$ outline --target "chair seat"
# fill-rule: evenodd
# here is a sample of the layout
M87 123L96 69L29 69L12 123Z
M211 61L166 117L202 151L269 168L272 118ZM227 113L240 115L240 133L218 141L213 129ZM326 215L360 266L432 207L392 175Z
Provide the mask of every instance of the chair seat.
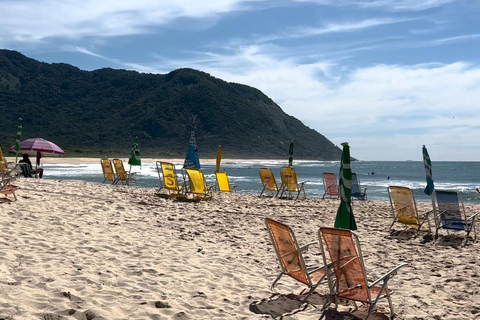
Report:
M352 287L354 288L349 288L340 292L338 295L339 298L343 298L360 302L364 302L366 303L370 302L368 298L367 291L360 287ZM376 298L380 291L381 287L382 286L374 286L370 288L370 295L372 299L372 300ZM382 293L382 297L386 297L390 291L391 290L385 289L384 289Z
M467 229L467 225L464 223L460 221L447 221L449 220L445 221L444 222L442 227L445 229L463 230L465 230Z
M322 268L320 269L315 271L311 273L309 273L310 277L310 278L312 281L312 283L317 283L321 278L325 276L326 270L326 268Z

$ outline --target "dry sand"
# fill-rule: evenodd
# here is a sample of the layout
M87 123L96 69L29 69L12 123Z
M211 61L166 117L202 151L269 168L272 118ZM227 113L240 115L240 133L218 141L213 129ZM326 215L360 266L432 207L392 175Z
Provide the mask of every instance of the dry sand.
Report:
M0 319L30 320L35 319L276 319L320 319L319 309L327 292L326 286L320 286L308 303L301 305L295 298L304 287L288 277L283 277L274 293L268 289L279 272L279 266L264 224L264 217L270 217L291 226L301 244L316 240L319 226L333 226L338 200L309 199L301 201L279 200L239 194L215 194L212 201L196 203L179 202L155 196L153 189L105 185L79 181L57 181L19 178L16 182L21 188L17 191L18 202L0 203ZM457 237L444 235L436 242L424 241L423 233L416 238L407 232L389 232L391 215L389 202L355 202L353 208L369 277L374 278L401 262L408 263L389 284L396 291L393 298L397 319L480 319L480 270L479 263L480 243L469 243L464 247L460 246L462 233ZM341 306L340 312L328 312L327 319L353 319L364 311L350 312L348 306ZM388 304L382 301L371 319L388 319ZM310 261L321 261L318 247L314 246L308 253ZM479 205L467 205L468 212L479 211Z

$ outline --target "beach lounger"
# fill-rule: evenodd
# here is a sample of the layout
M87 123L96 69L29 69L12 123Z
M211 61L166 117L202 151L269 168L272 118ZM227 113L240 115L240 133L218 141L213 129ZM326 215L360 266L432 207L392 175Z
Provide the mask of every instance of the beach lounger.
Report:
M113 184L116 179L116 178L111 160L105 157L100 160L100 161L104 177L104 181L101 183L106 183L104 182L109 181Z
M433 210L420 214L418 213L415 198L413 193L410 188L406 187L396 186L389 186L388 191L390 202L393 214L393 221L390 227L390 230L396 222L401 223L408 227L416 228L417 234L425 221L428 221L428 227L430 233L431 231L430 223L428 219L429 214L431 214Z
M15 192L19 187L15 185L13 185L9 182L7 183L3 184L0 184L0 194L2 194L6 197L2 198L1 198L0 202L3 202L4 200L9 201L13 201L7 197L9 196L7 195L12 195L14 198L13 202L14 201L18 200L17 199Z
M284 197L289 199L293 199L293 198L297 199L303 191L303 198L307 198L306 197L304 186L305 182L298 183L296 173L293 167L285 166L280 169L281 180L280 193L280 198ZM296 198L294 195L296 192Z
M212 186L207 187L204 177L203 172L197 169L186 168L185 170L188 177L189 185L188 189L186 190L186 194L192 194L194 200L208 200L212 199Z
M466 216L464 205L461 194L455 191L443 190L437 190L436 188L435 193L436 197L437 215L435 218L436 232L436 239L438 236L438 231L441 229L449 230L465 231L465 244L468 240L468 237L471 231L473 231L474 237L474 241L476 240L475 219L480 212L475 213L469 217Z
M129 172L131 171L126 171L123 164L123 161L119 159L113 159L113 166L115 170L116 177L113 183L114 185L119 183L120 182L123 184L129 185L129 182L134 182L136 185L136 180L134 177L134 173Z
M237 186L233 186L231 189L230 187L227 174L224 172L215 172L218 189L221 192L228 192L235 191L235 187Z
M156 164L157 172L159 176L159 180L161 186L159 190L166 189L170 196L179 196L184 194L185 188L185 182L181 186L178 182L178 177L176 171L175 165L169 162L157 161Z
M265 168L259 168L259 173L261 181L263 188L260 194L260 198L262 196L265 191L270 191L272 194L275 193L275 197L279 193L280 189L277 184L273 173L271 169L263 167Z
M367 196L366 191L368 187L366 188L362 191L360 185L359 179L356 173L352 173L351 186L351 197L353 197L359 200L367 200Z
M373 282L369 283L367 279L367 275L360 247L359 239L351 230L334 228L321 227L318 232L318 236L322 253L324 264L327 264L327 253L335 278L332 277L327 273L330 291L330 296L335 300L335 308L338 308L338 299L344 299L353 302L357 308L356 301L369 306L365 320L369 318L379 300L386 298L388 301L390 309L390 319L394 314L394 310L391 298L392 291L388 288L388 282L393 276L397 274L399 268L407 264L402 263L393 268ZM331 301L328 297L326 301Z
M0 164L0 193L4 195L5 197L1 199L2 203L4 201L13 201L7 197L12 194L14 198L13 202L17 200L15 193L15 192L18 188L19 187L10 183L16 178L16 177L18 173L14 170L8 170L4 163L2 161Z
M265 222L281 268L281 272L273 282L270 289L273 291L278 282L283 275L287 275L308 287L308 291L301 301L305 302L321 283L327 283L327 279L326 274L329 267L319 266L307 269L303 256L303 252L307 250L309 246L318 243L315 241L307 244L301 247L298 244L292 229L286 225L266 217ZM306 289L299 294L304 294Z
M324 198L327 196L330 198L339 198L339 194L338 190L337 181L334 173L329 173L323 172L324 193L322 198Z

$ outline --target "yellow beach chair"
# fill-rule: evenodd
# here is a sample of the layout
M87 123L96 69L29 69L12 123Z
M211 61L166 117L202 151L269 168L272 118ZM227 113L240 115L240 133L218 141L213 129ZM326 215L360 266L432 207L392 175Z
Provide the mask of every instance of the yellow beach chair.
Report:
M185 183L179 186L175 165L169 162L157 161L156 166L159 177L160 184L161 186L159 190L166 189L170 196L178 196L183 194L185 190Z
M430 233L431 231L430 223L427 216L433 211L429 211L422 214L418 213L414 195L410 188L406 187L396 186L388 186L388 192L394 219L390 227L390 230L396 222L402 223L404 225L408 227L416 228L417 234L420 229L425 221L428 221L428 228Z
M100 160L100 161L104 177L104 181L101 183L105 183L106 181L110 181L113 185L113 183L116 179L116 178L111 160L106 157L105 157Z
M293 199L294 197L293 193L297 193L295 199L299 199L298 198L303 191L303 197L306 198L306 195L304 187L305 182L298 183L296 173L293 167L287 166L282 167L280 171L282 183L280 189L281 191L280 196L281 199L285 193L285 198Z
M129 185L129 182L134 182L136 185L136 180L131 172L125 170L123 163L123 161L119 159L113 159L113 164L115 171L116 175L116 179L113 183L114 185L119 183L120 181L123 184Z
M208 200L212 199L212 187L207 187L204 177L203 173L199 170L195 169L186 168L185 171L188 177L189 183L189 187L185 194L193 194L193 200Z
M272 193L272 197L274 192L276 197L276 194L277 196L280 189L277 184L273 173L271 169L263 167L265 168L259 168L259 174L263 188L260 194L260 198L262 196L265 191L269 191Z
M219 171L215 172L218 189L221 192L228 192L235 191L235 187L237 186L233 186L231 189L230 187L227 174L224 172L217 172Z

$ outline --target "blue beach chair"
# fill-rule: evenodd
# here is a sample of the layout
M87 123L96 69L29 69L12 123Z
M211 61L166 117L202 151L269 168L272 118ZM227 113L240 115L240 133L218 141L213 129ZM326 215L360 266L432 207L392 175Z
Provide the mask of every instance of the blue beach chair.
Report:
M359 180L356 173L352 173L351 186L351 196L359 200L367 200L367 196L366 192L367 188L363 188L365 189L362 191L360 185Z
M436 227L436 236L437 238L439 229L451 230L466 231L465 240L467 243L470 232L473 231L474 237L474 241L476 240L475 219L480 212L478 212L469 217L466 216L465 210L461 194L455 191L443 190L435 190L437 210L435 221Z

